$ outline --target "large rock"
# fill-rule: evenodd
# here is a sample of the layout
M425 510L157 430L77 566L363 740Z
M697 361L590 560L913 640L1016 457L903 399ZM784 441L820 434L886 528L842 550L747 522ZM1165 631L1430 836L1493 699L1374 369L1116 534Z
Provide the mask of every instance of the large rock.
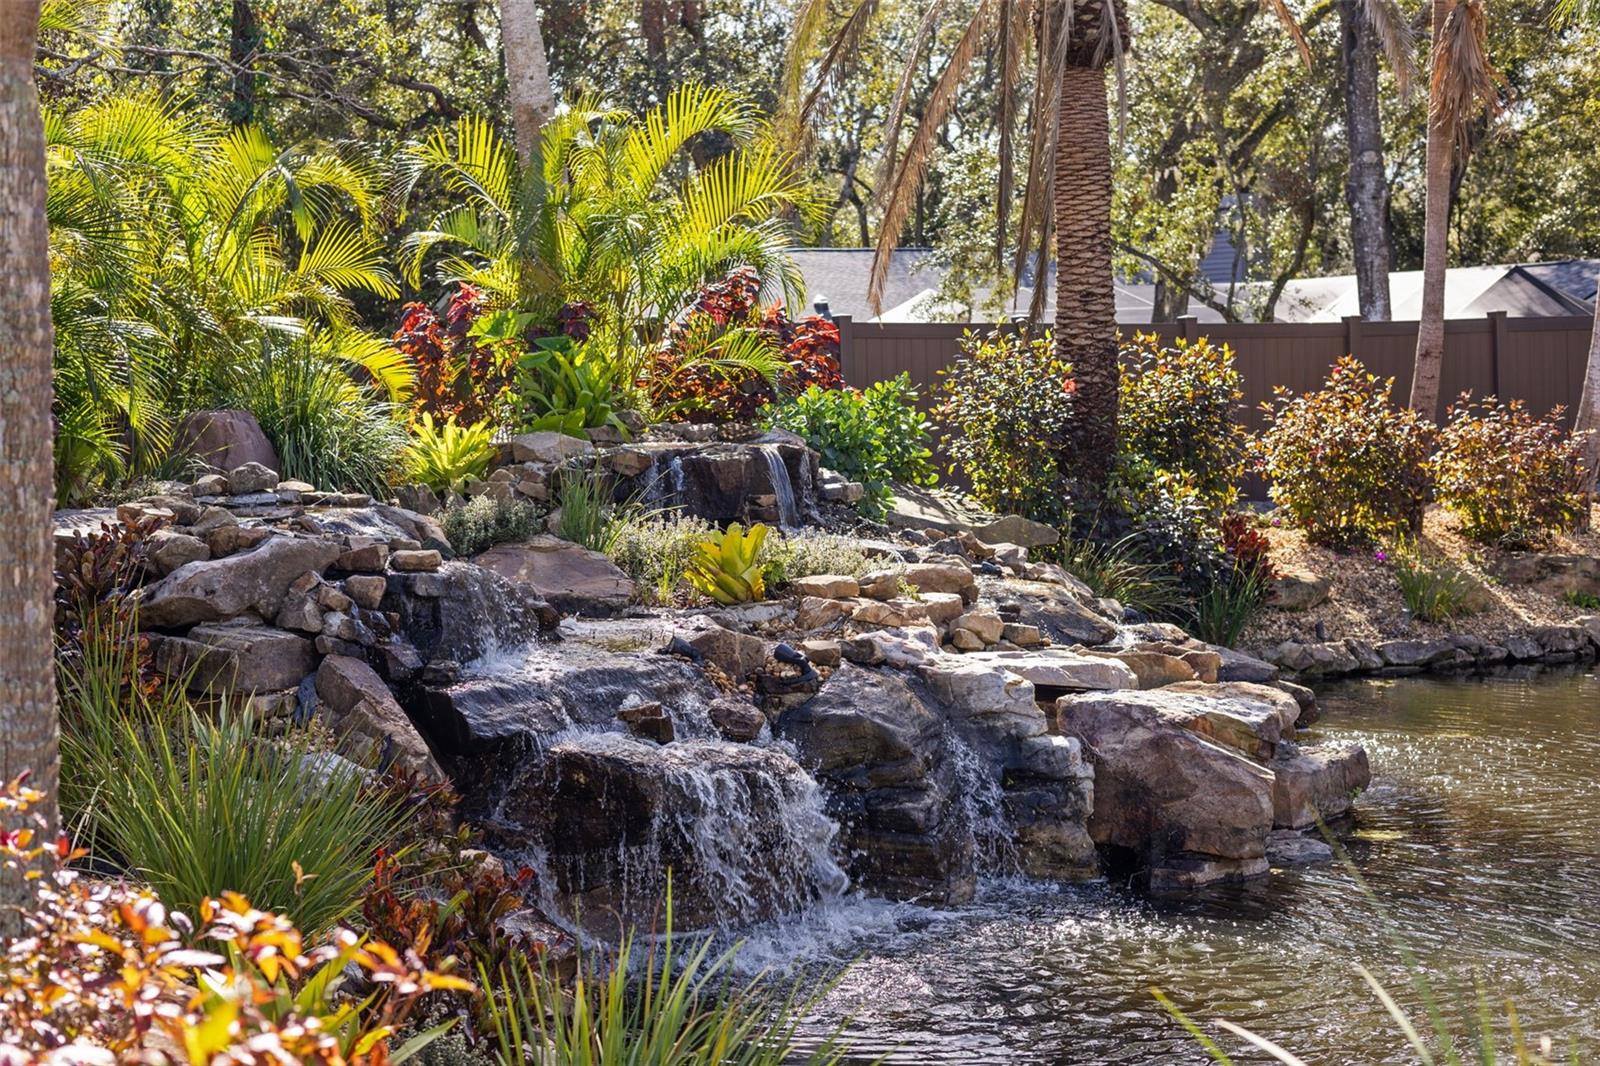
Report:
M1370 785L1371 775L1369 762L1364 748L1354 744L1302 748L1288 743L1269 765L1274 775L1273 796L1275 825L1283 828L1300 829L1344 815L1351 809L1356 796Z
M1171 698L1166 689L1145 693L1089 693L1061 697L1056 704L1061 731L1082 741L1095 770L1095 803L1088 830L1098 844L1131 850L1147 864L1153 889L1183 888L1215 881L1253 877L1266 873L1265 840L1273 825L1273 773L1236 751L1207 739L1173 716L1162 713L1161 701Z
M317 669L314 687L329 726L339 739L339 753L364 766L379 769L394 765L428 780L441 781L446 778L424 741L377 673L362 660L342 655L328 655Z
M638 443L629 447L631 463L644 466L639 474L618 480L617 498L639 497L649 506L674 509L681 514L699 517L723 526L733 522L796 526L817 521L818 457L796 438L788 434L769 434L751 441L701 444L659 441Z
M968 669L983 668L999 668L1054 694L1069 691L1134 689L1138 684L1137 674L1125 664L1113 659L1081 654L1060 647L1020 651L989 651L969 653L955 661Z
M1025 548L1034 549L1051 546L1059 542L1061 534L1050 525L1012 514L1003 516L995 521L981 526L974 530L976 537L984 543L992 545L1005 543L1018 545Z
M1592 555L1519 552L1499 554L1491 563L1490 570L1503 584L1530 588L1553 598L1571 595L1600 596L1600 558Z
M508 442L513 462L521 463L529 462L555 464L572 457L594 453L595 447L590 441L551 431L538 431L512 437Z
M279 457L252 412L239 410L194 411L182 420L175 435L173 449L174 455L191 456L218 470L228 471L247 463L258 463L267 468L276 471L281 469Z
M1117 635L1117 627L1074 587L1053 582L1006 580L984 582L984 596L999 605L1016 607L1018 622L1034 626L1056 643L1094 645L1105 644Z
M1331 579L1304 568L1280 567L1269 584L1267 602L1271 606L1280 610L1297 612L1311 609L1327 601L1331 592Z
M293 689L315 668L315 656L311 642L305 637L265 626L206 624L194 626L185 637L155 635L152 639L154 667L166 676L186 679L190 691L212 694L262 694Z
M555 626L560 615L530 588L513 584L490 570L458 562L448 562L436 573L391 577L382 602L383 609L396 615L396 629L425 661L445 660L461 663L472 662L494 649L516 647Z
M221 558L187 563L141 593L140 624L154 628L175 628L254 613L259 618L276 618L289 586L307 572L324 572L341 553L337 541L276 535L249 552Z
M1266 657L1281 668L1303 677L1335 676L1352 673L1364 669L1363 662L1349 642L1337 641L1305 643L1285 641L1267 651ZM1373 668L1383 665L1374 652Z
M508 843L540 851L549 889L592 930L613 935L628 924L650 922L670 886L678 928L727 927L791 912L843 889L846 877L830 857L836 826L824 813L815 783L789 757L776 750L714 740L688 740L662 746L616 732L580 735L555 743L507 796L501 816L529 830Z
M632 602L635 594L635 584L605 555L550 535L539 535L526 542L498 544L474 558L475 564L498 574L515 584L526 587L563 612L603 616L620 612Z
M1292 737L1300 709L1293 697L1275 688L1247 683L1233 683L1210 685L1198 682L1182 682L1149 694L1144 703L1166 720L1173 721L1207 738L1262 762L1272 757L1281 739Z

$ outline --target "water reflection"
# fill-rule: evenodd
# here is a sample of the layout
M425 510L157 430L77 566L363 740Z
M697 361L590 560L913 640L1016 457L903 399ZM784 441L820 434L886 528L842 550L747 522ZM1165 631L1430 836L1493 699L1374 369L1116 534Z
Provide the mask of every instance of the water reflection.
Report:
M1358 960L1372 969L1405 1004L1417 1002L1389 934L1397 930L1440 987L1467 987L1480 974L1495 997L1514 999L1526 1030L1576 1044L1585 1060L1600 1043L1592 1031L1600 993L1600 685L1594 673L1540 677L1377 682L1350 685L1325 693L1322 735L1366 744L1377 776L1346 836L1347 849L1382 907L1371 904L1343 868L1276 871L1268 881L1179 901L1152 901L1112 884L1063 889L1019 883L987 885L975 904L949 912L862 903L849 915L817 915L781 931L782 946L758 938L756 949L774 954L803 944L814 959L857 961L827 1004L828 1022L851 1014L849 1029L859 1050L900 1063L1197 1063L1205 1056L1154 1003L1147 989L1157 984L1198 1018L1224 1017L1255 1029L1316 1063L1407 1063L1413 1061L1392 1023L1352 969ZM1241 1062L1268 1061L1231 1046Z

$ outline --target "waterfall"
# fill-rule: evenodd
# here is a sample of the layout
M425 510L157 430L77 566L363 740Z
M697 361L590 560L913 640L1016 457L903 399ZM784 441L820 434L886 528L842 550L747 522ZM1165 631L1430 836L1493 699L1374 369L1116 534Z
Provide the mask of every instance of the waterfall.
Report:
M760 449L764 457L778 507L780 528L795 528L801 524L800 512L793 484L779 447L773 444L762 444Z
M666 462L664 470L660 455L651 457L650 466L646 472L642 497L649 506L665 509L681 507L685 501L686 476L681 456L673 456Z
M999 776L964 739L953 731L948 734L949 751L955 773L960 817L972 835L979 874L1006 876L1015 874L1019 868L1013 829L1005 810L1003 792Z

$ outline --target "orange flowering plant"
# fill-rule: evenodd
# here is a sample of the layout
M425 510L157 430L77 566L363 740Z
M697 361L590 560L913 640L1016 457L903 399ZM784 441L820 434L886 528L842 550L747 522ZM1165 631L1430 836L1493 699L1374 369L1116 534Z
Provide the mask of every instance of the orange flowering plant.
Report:
M472 991L468 981L429 970L422 962L426 943L402 951L342 929L311 949L287 917L257 910L237 893L203 901L196 921L166 908L152 891L126 882L95 880L69 867L84 855L61 837L47 842L28 814L41 797L19 778L0 793L0 862L30 887L31 900L19 914L7 915L0 990L0 1065L137 1063L197 1066L284 1066L309 1062L323 1066L389 1066L403 1062L442 1034L450 1023L416 1035L396 1049L390 1046L424 996L433 991Z

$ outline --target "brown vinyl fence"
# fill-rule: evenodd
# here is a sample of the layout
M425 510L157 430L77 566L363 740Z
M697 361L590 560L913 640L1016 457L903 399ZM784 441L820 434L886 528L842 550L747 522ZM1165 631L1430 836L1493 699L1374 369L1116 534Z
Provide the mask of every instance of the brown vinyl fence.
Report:
M1353 352L1372 372L1396 379L1395 397L1402 404L1409 393L1417 322L1368 322L1352 317L1337 323L1245 323L1203 324L1188 317L1175 323L1122 326L1124 331L1154 332L1166 340L1205 337L1233 348L1243 381L1245 422L1253 431L1261 422L1259 407L1280 385L1298 393L1318 387L1333 361ZM1568 425L1579 397L1593 323L1591 317L1512 318L1495 311L1482 318L1447 321L1439 416L1463 392L1523 400L1535 416L1559 406L1566 408ZM846 383L860 388L907 371L928 406L935 402L940 370L954 361L962 334L992 328L981 324L914 323L896 324L855 323L849 316L840 316L841 358Z
M1252 428L1259 417L1255 410L1279 385L1300 393L1319 386L1334 360L1352 352L1375 374L1395 377L1398 402L1409 395L1417 322L1368 323L1354 317L1338 323L1235 323L1201 324L1191 318L1172 323L1122 326L1124 331L1154 332L1164 339L1207 337L1234 349ZM1440 411L1464 391L1524 401L1536 416L1562 405L1570 418L1579 396L1594 321L1588 316L1513 319L1498 311L1479 319L1447 320ZM862 387L906 371L929 401L939 381L938 371L955 360L962 334L991 328L981 324L860 324L843 315L839 320L844 377L851 386Z

